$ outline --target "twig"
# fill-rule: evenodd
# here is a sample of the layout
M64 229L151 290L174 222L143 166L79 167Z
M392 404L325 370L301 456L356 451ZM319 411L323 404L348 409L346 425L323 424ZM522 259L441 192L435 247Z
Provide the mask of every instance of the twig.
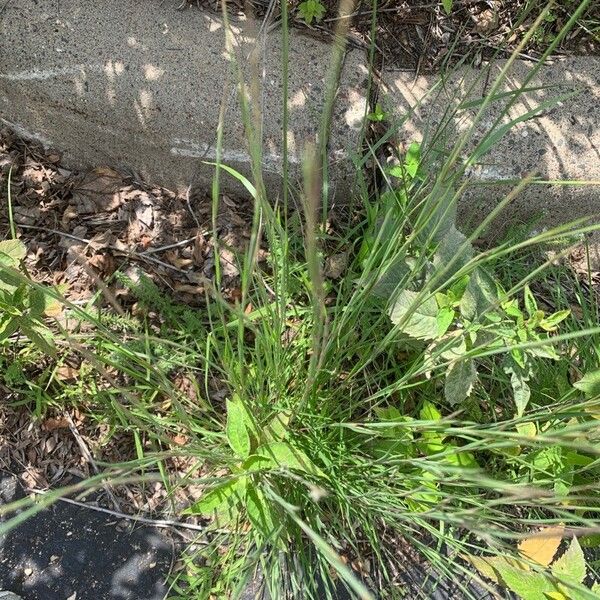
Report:
M69 428L77 443L84 458L91 466L94 472L98 475L101 473L87 445L78 430L70 414L64 413L69 425ZM121 509L119 502L107 483L103 483L102 486L110 499L115 509L120 511Z
M184 246L196 240L196 236L191 238L175 243L160 247L156 248L152 248L141 253L140 254L141 256L145 256L149 254L161 252L167 250Z
M206 526L199 525L172 520L159 520L133 515L129 515L125 513L89 504L68 498L61 497L57 500L83 508L107 514L118 518L132 521L160 528L164 528L187 529L206 533ZM48 491L33 488L29 488L27 492L42 495L46 495ZM208 541L199 543L210 543Z

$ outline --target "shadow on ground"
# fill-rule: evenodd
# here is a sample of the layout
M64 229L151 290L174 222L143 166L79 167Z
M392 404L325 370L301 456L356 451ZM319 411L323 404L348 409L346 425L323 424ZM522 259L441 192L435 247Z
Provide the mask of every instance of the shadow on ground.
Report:
M118 518L57 501L52 507L39 513L0 538L0 589L9 590L22 596L23 600L163 600L168 589L165 582L172 565L174 553L172 542L155 528L143 527L130 528L130 523L121 523ZM16 500L24 495L15 477L0 474L0 504Z

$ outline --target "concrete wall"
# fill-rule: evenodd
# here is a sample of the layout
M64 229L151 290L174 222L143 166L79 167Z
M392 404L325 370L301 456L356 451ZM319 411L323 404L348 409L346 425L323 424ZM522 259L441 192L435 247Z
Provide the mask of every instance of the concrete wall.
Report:
M248 174L248 152L236 89L238 81L234 58L244 65L248 77L248 55L257 47L255 29L250 23L233 23L234 52L225 50L225 29L218 15L193 9L177 11L178 0L93 0L21 0L7 4L0 19L0 118L48 145L64 150L67 163L79 168L105 164L128 167L145 178L172 188L186 187L193 182L209 185L214 168L201 164L216 158L215 141L221 103L226 103L223 151L223 162ZM294 178L301 175L300 162L304 142L315 138L322 112L331 52L330 45L306 36L292 36L289 60L290 160ZM343 190L353 172L348 156L356 147L366 107L364 92L367 73L363 54L353 51L346 58L340 94L337 99L330 148L333 182ZM259 38L264 136L263 166L272 187L277 184L282 168L282 60L280 33Z
M215 160L215 140L221 102L226 104L222 161L249 175L249 159L236 88L237 78L231 53L226 51L224 26L218 15L197 9L175 10L180 0L93 0L22 0L8 3L0 17L0 117L19 131L64 151L67 164L82 168L106 164L128 168L154 183L181 189L195 182L208 189L214 169L201 162ZM528 87L538 87L522 95L510 112L513 118L567 90L579 89L579 95L522 123L495 145L490 154L468 172L473 184L464 196L460 213L463 223L479 222L511 188L494 182L498 179L519 180L533 171L542 178L596 181L596 185L568 186L531 186L520 195L495 231L541 214L546 225L600 213L600 58L556 59L552 65L544 66ZM490 71L463 69L440 83L438 74L415 78L413 72L384 70L381 95L383 105L400 125L395 139L400 145L420 138L440 122L446 110L466 98L482 98L505 63L492 64ZM291 128L288 134L293 179L300 179L302 149L306 141L314 139L321 118L331 54L330 43L292 31L289 70ZM249 52L259 47L262 78L263 166L272 199L277 197L282 169L282 87L280 33L278 29L259 40L251 23L233 23L234 53L248 75ZM365 53L353 49L346 56L336 103L329 151L334 196L346 200L355 171L350 157L357 148L367 104L366 93L367 70ZM451 122L439 142L449 147L472 122L476 109L463 110ZM500 91L519 89L534 65L518 61ZM491 126L505 102L494 102L477 128L476 138ZM225 177L223 189L238 189Z
M552 63L544 66L527 82L536 64L525 61L515 61L497 92L503 94L525 89L503 119L502 114L511 97L505 95L489 105L480 121L476 123L472 142L466 146L464 156L468 154L486 133L526 114L537 107L547 105L540 113L517 124L495 142L489 153L481 158L467 173L471 183L464 194L459 212L463 225L477 224L524 178L532 175L555 182L566 180L580 181L581 185L530 185L516 197L491 233L502 234L508 225L526 223L540 216L539 226L555 225L586 216L600 216L600 58L588 57L553 58ZM503 59L479 70L468 68L458 70L442 81L437 75L409 79L406 72L387 71L384 76L383 104L394 116L398 124L396 139L399 145L422 139L424 135L432 137L447 113L453 112L463 102L481 100L490 90L506 64ZM461 134L472 128L480 104L457 112L438 136L436 146L451 149ZM572 97L556 103L557 98L575 91Z

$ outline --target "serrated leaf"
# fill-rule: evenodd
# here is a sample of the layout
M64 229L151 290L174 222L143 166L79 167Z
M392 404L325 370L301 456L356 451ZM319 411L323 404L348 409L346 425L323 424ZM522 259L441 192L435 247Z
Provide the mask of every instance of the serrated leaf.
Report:
M390 317L392 322L399 327L401 331L416 339L427 340L431 340L436 338L438 334L437 316L438 312L437 302L434 297L430 297L416 305L419 293L408 290L403 290L398 297L391 311Z
M0 255L10 258L10 262L4 262L12 266L18 264L18 262L25 258L27 251L26 246L19 240L5 240L0 242Z
M482 269L476 269L471 275L468 283L460 303L461 314L468 320L473 321L476 317L481 315L497 302L498 298L496 285L492 277Z
M574 387L582 391L586 396L591 398L600 396L600 370L596 370L585 374L578 382L574 383Z
M317 467L301 450L294 448L285 442L275 442L262 446L256 450L256 455L272 460L274 464L288 468L288 469L301 471L312 475L325 476L322 470Z
M213 488L209 491L197 502L183 511L184 514L194 514L209 515L222 506L227 503L230 498L234 497L240 485L240 480L236 479L232 479Z
M551 332L556 331L557 325L563 321L568 318L571 313L571 309L564 309L566 310L559 311L541 320L539 325L546 331Z
M551 568L552 574L558 579L573 583L581 584L584 580L586 576L586 564L585 557L576 537L573 537L572 541L569 547L559 559L555 561Z
M228 443L236 454L243 459L249 456L251 447L250 438L245 421L245 410L240 399L233 400L227 400L227 417L226 432Z
M501 556L482 557L471 555L462 555L463 559L471 564L480 574L497 584L501 582L500 570L508 568L522 569L526 571L528 568L526 564L512 558Z
M558 549L564 534L564 526L559 526L555 527L547 527L520 542L518 546L519 551L522 556L536 563L545 567L551 563Z
M468 241L467 237L454 226L449 227L439 244L433 259L433 263L437 270L443 270L445 279L449 279L469 262L473 257L473 247ZM466 283L463 293L469 283Z
M448 15L452 12L453 4L453 0L442 0L442 4L445 11Z
M474 385L477 379L477 371L473 359L466 359L455 362L448 367L445 380L444 391L446 401L453 406L463 402L471 393Z

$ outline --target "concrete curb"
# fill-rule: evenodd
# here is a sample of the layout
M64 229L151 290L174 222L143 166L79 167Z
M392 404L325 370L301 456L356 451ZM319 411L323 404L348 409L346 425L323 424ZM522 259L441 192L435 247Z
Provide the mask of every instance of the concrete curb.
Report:
M197 10L177 11L175 0L101 0L83 5L79 0L22 0L8 5L1 20L0 51L0 118L19 132L65 152L65 164L82 169L104 164L126 168L149 181L180 190L193 183L208 191L215 168L202 162L215 160L215 144L221 102L225 99L226 109L223 136L223 162L249 177L250 161L237 95L234 63L226 50L223 23L216 15ZM501 234L506 225L529 221L534 216L541 216L540 227L600 214L600 57L556 59L553 64L542 68L510 112L513 119L565 90L578 89L580 94L513 128L469 173L471 184L462 198L459 214L463 226L478 222L527 174L533 172L548 180L596 180L596 186L531 185L520 193L494 231ZM420 138L439 122L447 108L465 98L481 98L505 63L499 62L484 70L462 69L440 83L438 75L414 77L413 73L386 69L382 76L382 104L401 124L397 138L399 144ZM323 107L331 54L330 44L293 31L289 58L290 170L293 182L301 181L302 150L306 141L315 139ZM332 196L346 200L356 171L350 158L359 144L367 105L366 86L368 72L365 53L354 50L347 55L341 77L329 147ZM281 44L278 31L268 34L259 45L262 75L263 167L270 197L276 199L281 184L282 162ZM251 24L241 21L232 25L234 52L248 77L248 57L257 39ZM450 121L443 142L450 146L472 121L476 110L471 108ZM516 90L534 65L517 60L500 91ZM494 102L476 129L476 138L493 123L505 101ZM223 174L222 190L239 192L240 186ZM513 181L510 186L494 183L498 178Z
M197 182L209 190L214 168L201 162L215 159L217 130L222 101L226 103L222 161L248 176L250 162L238 97L238 76L233 57L244 67L246 81L250 81L248 55L258 46L252 24L241 22L232 24L232 51L225 50L225 28L217 15L193 9L178 12L175 0L98 0L87 4L77 0L23 0L6 6L0 39L0 117L18 132L65 151L65 163L81 169L104 164L127 168L147 179L175 190ZM302 152L306 141L315 139L323 109L331 52L331 45L300 34L291 36L289 59L289 97L290 127L288 138L292 179L301 179ZM364 93L367 70L362 52L351 51L346 58L335 108L330 143L331 179L343 194L355 173L348 155L357 147L367 104ZM282 58L280 34L275 31L259 41L259 69L262 74L263 166L267 185L279 187L282 169ZM223 189L232 188L232 179L223 175Z
M537 227L551 226L588 216L600 216L600 57L572 57L552 60L552 64L544 65L530 82L525 82L535 66L532 62L517 61L513 64L497 93L505 94L525 86L529 91L520 94L506 117L501 120L501 114L510 97L505 95L488 106L481 120L476 125L472 143L464 151L468 153L493 125L496 129L548 102L548 108L513 127L466 173L471 183L466 189L459 206L459 218L464 228L481 222L499 202L524 178L531 175L550 181L568 180L596 182L592 185L529 185L519 193L494 228L491 237L503 234L506 226L529 222L539 216ZM415 80L411 73L386 71L383 77L383 104L393 115L399 128L395 139L400 146L428 136L444 121L446 111L451 112L461 103L480 100L487 94L507 62L503 60L492 63L488 69L463 68L442 80L437 76L420 76ZM458 111L448 124L436 143L437 148L451 148L459 136L472 126L480 105ZM552 100L575 91L573 96L551 105Z

